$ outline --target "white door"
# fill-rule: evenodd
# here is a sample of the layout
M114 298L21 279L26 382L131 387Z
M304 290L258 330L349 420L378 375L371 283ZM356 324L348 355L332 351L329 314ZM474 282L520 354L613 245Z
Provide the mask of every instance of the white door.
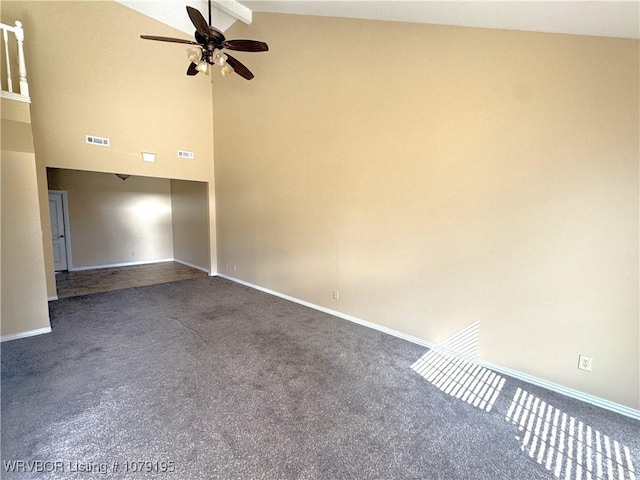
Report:
M49 192L49 204L51 223L53 249L54 267L54 271L62 271L68 269L67 252L65 233L65 219L63 206L62 193L53 193Z

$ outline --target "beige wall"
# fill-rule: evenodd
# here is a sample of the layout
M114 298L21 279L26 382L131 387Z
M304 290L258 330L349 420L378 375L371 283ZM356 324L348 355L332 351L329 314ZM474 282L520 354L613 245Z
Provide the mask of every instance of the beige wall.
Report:
M0 255L2 259L0 296L2 300L0 309L1 323L0 334L4 337L36 330L50 328L45 277L37 183L36 168L29 114L29 104L2 99L1 150L1 243Z
M212 173L212 125L210 80L206 77L189 78L185 74L188 64L184 45L141 40L139 34L163 35L185 38L184 34L112 1L72 2L39 2L23 1L2 3L2 17L5 24L19 19L25 27L25 52L33 105L32 110L36 153L42 157L48 167L126 173L147 176L208 181ZM85 144L85 134L109 137L111 141L110 149ZM155 152L158 156L156 163L144 163L141 158L141 151ZM195 160L184 160L177 157L178 148L195 152Z
M74 268L171 259L173 255L171 188L169 180L132 176L124 181L112 174L58 169L50 169L48 173L49 190L67 190L70 224L72 259Z
M208 183L198 182L171 180L171 189L172 221L173 243L173 258L201 268L210 272L209 241L209 216Z
M236 77L214 81L214 111L219 271L249 282L434 342L441 342L471 324L480 321L479 355L487 361L635 408L640 408L638 273L639 48L638 41L313 17L256 14L250 28L237 23L226 36L256 38L269 42L270 53L237 55L257 76L250 83ZM577 370L578 354L594 357L592 373ZM332 290L340 291L340 301L332 300Z
M43 170L50 167L102 172L119 172L142 176L203 181L213 183L212 93L209 78L201 75L192 78L185 75L188 64L184 45L146 41L139 38L140 33L187 38L184 34L112 1L70 2L9 1L1 3L0 17L3 23L13 24L16 19L22 21L25 29L25 50L32 103L32 122L39 176L40 198L43 206L48 205ZM45 245L45 259L50 296L55 295L52 253ZM111 142L110 149L85 144L85 134L109 137ZM211 258L215 270L215 210L210 210L210 240L214 253ZM195 160L186 160L177 158L177 149L194 151ZM151 151L158 155L155 163L142 162L141 151ZM44 210L43 229L48 228L48 213Z

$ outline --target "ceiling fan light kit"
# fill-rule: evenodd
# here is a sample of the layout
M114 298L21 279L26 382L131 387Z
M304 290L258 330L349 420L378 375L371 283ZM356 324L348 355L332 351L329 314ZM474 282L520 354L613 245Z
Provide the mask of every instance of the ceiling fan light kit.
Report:
M187 12L196 30L194 36L195 41L168 37L141 35L142 39L194 45L199 47L187 49L187 56L190 63L186 73L191 76L201 73L209 75L212 65L220 66L222 76L227 76L234 72L248 80L254 78L253 73L243 64L238 60L230 55L222 52L223 49L247 52L263 52L269 50L268 45L260 41L243 39L227 40L222 32L209 24L197 9L187 6ZM209 10L209 19L212 14Z

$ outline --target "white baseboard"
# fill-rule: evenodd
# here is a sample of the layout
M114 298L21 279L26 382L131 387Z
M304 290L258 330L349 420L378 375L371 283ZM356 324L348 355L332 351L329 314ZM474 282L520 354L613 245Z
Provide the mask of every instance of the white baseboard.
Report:
M165 259L161 259L142 261L130 262L111 264L98 265L90 266L74 267L70 268L70 271L80 271L98 269L111 268L122 267L143 265L157 263L170 262L175 260L172 258L167 258Z
M0 337L0 342L4 342L38 335L49 333L52 331L50 326L48 327L40 328L8 335L4 335Z
M538 378L531 375L480 359L476 359L476 363L486 368L521 380L587 403L639 420L640 420L640 410L635 409L589 394Z
M48 301L55 301L59 299L60 298L56 295L52 296L50 296L48 297Z
M635 409L589 394L553 383L537 377L474 357L473 361L486 368L550 390L561 394L635 419L640 421L640 410ZM232 277L218 273L217 276L234 282L293 302L361 325L408 341L432 349L441 349L438 345L420 338L410 335L337 311L302 300Z
M181 264L207 273L207 274L211 274L210 273L209 269L193 264L192 263L181 260L174 258L173 261Z

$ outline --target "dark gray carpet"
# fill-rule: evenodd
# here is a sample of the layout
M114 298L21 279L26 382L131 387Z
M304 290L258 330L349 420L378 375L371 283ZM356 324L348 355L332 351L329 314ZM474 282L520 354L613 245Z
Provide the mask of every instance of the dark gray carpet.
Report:
M507 378L490 413L445 393L410 368L425 352L425 348L218 278L201 278L172 283L60 300L50 304L53 334L2 343L2 478L128 478L223 479L337 478L370 479L533 479L582 478L601 467L602 478L640 478L640 441L637 421ZM546 424L528 419L523 431L506 418L518 387L550 407ZM527 448L520 447L528 434ZM569 432L569 418L576 420ZM564 414L567 426L560 426Z

